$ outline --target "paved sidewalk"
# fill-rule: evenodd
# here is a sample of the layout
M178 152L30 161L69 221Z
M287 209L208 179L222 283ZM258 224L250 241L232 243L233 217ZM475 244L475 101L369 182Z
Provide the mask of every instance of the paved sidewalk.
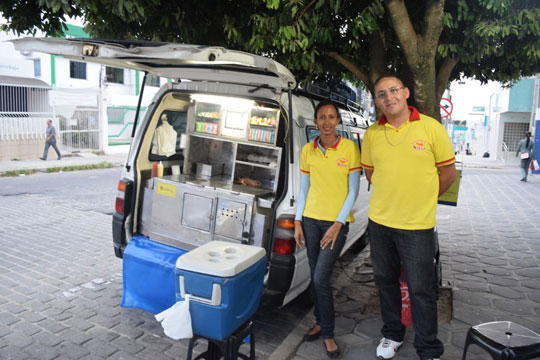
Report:
M470 326L491 321L511 320L540 334L540 242L540 175L531 175L527 183L520 182L520 171L517 164L503 164L487 159L469 156L463 157L464 169L457 207L439 206L437 217L443 274L443 284L453 288L453 318L448 324L440 322L438 338L444 343L445 352L441 359L456 360L461 359L466 333ZM369 253L366 248L349 267L341 270L347 280L344 284L335 284L336 318L335 337L342 350L343 359L375 360L375 349L380 339L381 320L376 290L372 281L368 259ZM313 316L309 313L273 354L270 359L318 360L327 358L322 341L303 343L302 337L314 323ZM413 345L414 331L408 328L404 343L395 360L418 359ZM478 347L474 345L469 348L468 359L492 359Z
M46 172L48 168L53 168L73 166L81 166L97 164L104 162L110 163L114 166L123 166L126 160L127 154L127 149L120 151L122 152L99 155L89 152L85 152L69 154L63 154L62 160L56 160L55 156L45 161L41 160L38 158L30 160L12 160L0 161L0 174L13 171L31 170L35 170L39 172Z

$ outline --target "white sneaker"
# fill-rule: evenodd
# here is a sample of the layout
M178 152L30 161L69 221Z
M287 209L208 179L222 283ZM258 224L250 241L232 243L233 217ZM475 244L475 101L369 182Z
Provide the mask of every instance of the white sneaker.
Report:
M399 348L403 343L402 341L400 342L393 341L389 339L385 338L382 338L376 350L376 355L378 359L382 359L386 360L391 359L395 356L397 351Z

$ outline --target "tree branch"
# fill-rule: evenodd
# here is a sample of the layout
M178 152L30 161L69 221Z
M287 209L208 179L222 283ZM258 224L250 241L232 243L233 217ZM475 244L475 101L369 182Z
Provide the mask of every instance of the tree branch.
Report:
M385 3L395 32L403 49L406 60L413 72L414 72L419 62L418 43L418 37L412 24L405 5L404 0L386 0Z
M334 51L329 51L324 53L335 60L346 68L356 77L367 86L370 84L370 83L369 79L365 73L361 71L358 67L348 60L336 52Z
M443 27L443 16L444 6L445 0L432 0L427 3L425 18L426 22L426 26L425 33L423 37L428 46L424 46L424 50L430 52L429 56L434 56L437 46L433 46L430 44L438 44L439 40Z
M309 4L304 7L299 14L295 22L295 25L298 24L298 23L304 14L308 9L310 7L316 2L316 0L312 0Z
M436 95L438 100L440 100L445 90L452 72L456 65L459 61L459 58L455 57L448 57L444 59L444 60L438 71L436 79Z

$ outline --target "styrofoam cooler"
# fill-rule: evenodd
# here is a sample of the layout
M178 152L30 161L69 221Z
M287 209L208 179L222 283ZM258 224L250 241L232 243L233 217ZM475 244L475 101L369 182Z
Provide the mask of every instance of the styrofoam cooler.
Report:
M256 312L259 304L263 288L263 282L266 265L265 249L259 247L220 241L211 241L181 256L176 263L176 279L175 284L177 301L183 301L186 294L190 294L190 310L192 322L193 332L212 339L222 340L227 338Z

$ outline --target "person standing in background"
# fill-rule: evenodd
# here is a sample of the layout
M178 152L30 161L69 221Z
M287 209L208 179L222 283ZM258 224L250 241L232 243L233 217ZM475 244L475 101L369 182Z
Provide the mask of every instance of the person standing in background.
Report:
M392 359L403 342L406 327L401 323L401 295L399 279L402 265L404 269L409 290L412 314L412 321L415 332L414 345L420 360L439 360L443 352L443 344L437 337L438 327L437 306L436 243L434 229L436 222L436 210L438 197L448 189L457 176L453 146L446 131L440 122L419 112L407 103L410 94L409 90L397 76L387 75L378 79L374 86L375 105L383 114L378 121L367 129L362 146L362 159L361 164L372 187L368 216L369 220L368 227L372 263L375 282L378 288L383 326L381 330L382 338L376 349L376 358L381 359Z
M311 287L314 303L315 324L304 337L304 341L313 341L322 336L328 357L334 359L340 357L341 352L334 339L334 331L335 319L332 289L330 281L334 265L344 247L349 228L349 222L354 221L351 210L358 193L360 174L360 151L357 144L336 134L336 127L341 121L338 107L328 99L319 103L315 109L314 122L320 133L314 140L306 144L302 149L300 166L301 180L295 223L294 237L298 248L306 247L311 276Z
M533 141L531 139L531 132L527 132L524 138L519 141L516 153L516 158L520 153L521 161L520 165L522 177L520 181L527 182L527 178L530 164L531 161L534 157L534 153L533 149L534 145Z
M47 121L46 138L44 150L43 157L39 158L42 160L47 160L48 150L51 145L56 152L59 160L61 159L61 154L56 144L56 133L55 128L52 124L52 120L48 119Z

